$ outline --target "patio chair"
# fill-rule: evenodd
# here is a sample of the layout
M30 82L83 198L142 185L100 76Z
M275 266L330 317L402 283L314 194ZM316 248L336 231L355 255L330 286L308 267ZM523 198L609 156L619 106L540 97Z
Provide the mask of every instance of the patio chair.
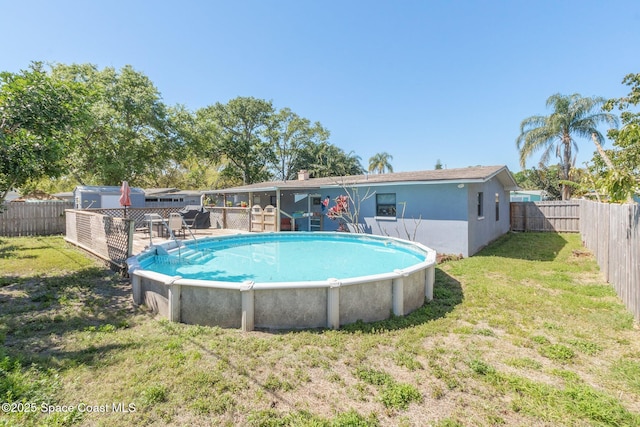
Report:
M186 228L184 224L182 215L179 213L170 213L168 220L168 226L172 233L176 236L182 233L183 238L186 238L185 228Z
M289 218L281 218L280 232L281 231L292 231L292 226L291 219Z

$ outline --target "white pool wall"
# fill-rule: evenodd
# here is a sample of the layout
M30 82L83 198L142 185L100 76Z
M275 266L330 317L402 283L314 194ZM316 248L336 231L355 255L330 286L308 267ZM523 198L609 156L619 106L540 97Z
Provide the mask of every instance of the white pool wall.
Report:
M332 278L322 281L309 281L274 283L255 283L250 281L242 283L189 279L168 276L141 268L138 257L133 257L128 260L134 303L145 305L160 316L171 321L228 328L239 328L245 331L260 329L335 328L358 321L369 322L387 319L392 315L407 315L432 299L435 276L436 252L418 243L392 238L382 238L413 246L427 255L425 261L404 269L381 274L339 280ZM163 246L164 251L176 246L174 241ZM158 249L153 247L148 250L155 254ZM152 256L145 252L141 257Z

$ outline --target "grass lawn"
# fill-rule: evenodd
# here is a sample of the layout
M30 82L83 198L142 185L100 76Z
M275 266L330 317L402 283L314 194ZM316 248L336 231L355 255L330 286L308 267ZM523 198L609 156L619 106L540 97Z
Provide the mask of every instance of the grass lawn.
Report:
M603 426L640 426L640 330L613 291L601 277L593 257L581 247L578 234L526 233L508 234L472 258L441 263L436 270L435 299L407 317L368 324L359 323L334 330L251 332L171 323L154 317L146 308L133 306L129 283L65 243L61 237L25 238L0 238L0 404L0 425L113 426L171 425L316 426Z

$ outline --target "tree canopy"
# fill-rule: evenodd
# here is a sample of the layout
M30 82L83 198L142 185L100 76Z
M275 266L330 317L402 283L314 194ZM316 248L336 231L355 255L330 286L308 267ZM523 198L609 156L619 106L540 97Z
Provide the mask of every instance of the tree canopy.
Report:
M306 169L312 178L364 174L361 157L352 151L346 152L329 141L330 132L319 123L300 116L288 108L276 109L271 101L247 97L240 97L192 111L182 106L165 106L159 91L148 77L130 67L100 69L93 64L53 65L47 72L41 63L32 63L29 69L16 73L0 73L0 186L0 201L14 188L45 188L64 192L79 184L118 185L126 179L131 185L206 189L226 187L274 179L294 180L299 170ZM547 99L547 106L553 110L549 116L532 116L522 121L516 143L523 169L527 158L541 152L536 178L540 184L558 182L562 185L562 197L567 198L575 180L574 167L578 138L592 138L602 155L594 157L589 180L612 199L618 200L638 192L640 171L640 116L634 109L640 101L640 74L629 74L623 82L632 88L628 96L606 102L603 98L555 94ZM369 158L368 170L377 173L393 172L390 153L382 152ZM598 130L598 125L618 126L613 109L621 111L623 128L609 130L608 136L614 141L611 149L603 150L604 138ZM557 178L554 169L545 167L553 155L559 158ZM443 167L439 159L435 168Z
M270 101L241 96L224 103L219 102L193 112L180 105L169 107L164 104L159 91L148 77L127 65L120 70L110 67L101 69L91 64L54 64L47 73L41 64L34 64L31 70L20 74L2 73L1 153L7 161L2 164L0 180L2 195L12 188L45 188L50 191L68 191L78 184L95 185L119 185L123 179L136 186L199 188L218 188L273 179L294 179L300 169L308 169L313 177L349 175L363 172L359 156L344 151L329 142L329 131L319 123L300 116L287 107L277 111Z
M127 65L118 71L110 67L100 70L94 65L87 64L75 65L58 65L53 68L53 75L60 80L83 83L89 107L88 113L77 127L75 138L75 149L70 153L68 168L79 184L118 185L125 179L132 185L141 185L159 175L181 151L180 134L173 129L169 111L162 101L160 93L147 76Z
M222 174L230 182L237 181L236 184L249 184L272 179L285 180L295 179L299 170L304 169L309 171L311 177L341 176L362 173L359 157L352 153L347 154L343 150L328 142L329 132L318 121L312 124L310 120L299 116L286 107L277 112L271 102L252 98L238 97L225 104L219 103L196 111L194 145L201 155L222 164Z
M274 178L284 181L295 179L299 170L304 169L308 169L308 165L303 165L304 152L308 147L324 144L328 142L329 132L318 122L311 124L310 120L301 117L294 113L289 108L284 108L277 113L274 118L274 125L271 129L269 135L273 144L275 160L273 164Z
M273 117L275 112L271 102L250 97L239 97L231 100L226 104L219 103L202 109L198 111L198 119L207 130L211 137L210 155L216 158L225 157L229 162L225 167L227 175L239 176L243 184L248 184L265 180L269 178L268 164L272 164L276 159L269 140L269 132L274 125Z
M622 128L609 130L608 135L613 141L613 149L603 150L595 155L590 170L595 177L592 182L597 186L597 190L607 196L610 201L630 201L634 195L640 194L640 113L631 109L640 103L640 73L638 74L629 74L623 79L622 83L630 87L631 91L627 96L609 100L604 106L605 111L619 110L622 124Z
M65 159L69 152L69 137L75 124L82 115L83 107L80 87L75 84L62 81L51 77L44 71L41 63L32 63L29 69L16 74L0 72L0 159L0 203L5 199L8 191L25 186L28 182L45 177L54 178L64 173L66 169Z

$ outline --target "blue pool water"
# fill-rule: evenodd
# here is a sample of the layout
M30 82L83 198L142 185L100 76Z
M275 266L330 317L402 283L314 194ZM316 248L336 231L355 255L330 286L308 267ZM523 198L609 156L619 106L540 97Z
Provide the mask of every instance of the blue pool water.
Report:
M306 233L288 232L286 233L251 234L229 237L201 239L197 243L190 241L180 250L172 250L169 255L151 257L141 262L142 268L171 276L180 276L184 278L232 282L241 282L249 280L256 282L284 282L319 281L331 278L344 279L392 272L397 269L403 269L425 261L427 254L412 246L395 240L363 235L342 233Z

